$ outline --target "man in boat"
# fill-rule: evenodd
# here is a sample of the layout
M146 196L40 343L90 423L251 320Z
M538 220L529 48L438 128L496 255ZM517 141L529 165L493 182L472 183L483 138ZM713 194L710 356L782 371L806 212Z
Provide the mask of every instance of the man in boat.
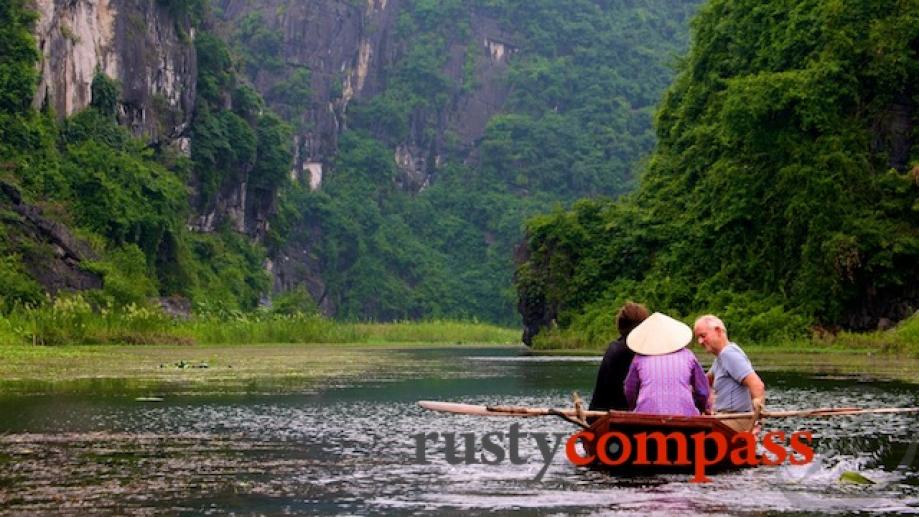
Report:
M737 344L729 341L725 325L722 320L713 315L705 315L698 318L694 325L694 332L699 345L716 357L707 375L709 383L713 388L715 397L714 408L715 413L762 412L765 400L765 385L754 370L748 357ZM726 424L739 431L752 431L755 425L755 418L745 419L723 420Z
M600 366L590 404L588 409L601 411L608 410L627 410L628 406L623 389L624 381L634 356L633 352L626 346L626 339L630 332L649 316L649 310L643 305L629 301L624 304L618 312L616 320L620 336L608 346Z
M637 354L633 360L626 378L624 388L629 407L637 413L665 415L697 416L710 410L709 399L710 388L706 375L695 355L687 347L692 341L693 333L687 324L660 313L654 313L630 333L626 341L629 348Z

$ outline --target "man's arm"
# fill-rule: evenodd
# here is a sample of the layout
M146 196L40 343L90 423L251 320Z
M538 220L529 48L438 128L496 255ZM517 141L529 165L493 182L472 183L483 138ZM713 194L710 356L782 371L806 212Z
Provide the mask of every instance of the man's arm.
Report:
M765 387L760 377L754 372L752 372L743 379L742 384L748 388L752 399L758 399L756 398L765 399Z
M714 374L711 369L705 373L709 388L709 397L708 395L707 405L709 409L708 414L714 413L715 401L715 396L716 396L713 384L714 382Z
M765 387L760 377L754 372L750 372L743 380L742 384L747 387L750 392L753 409L757 414L763 410L765 402Z

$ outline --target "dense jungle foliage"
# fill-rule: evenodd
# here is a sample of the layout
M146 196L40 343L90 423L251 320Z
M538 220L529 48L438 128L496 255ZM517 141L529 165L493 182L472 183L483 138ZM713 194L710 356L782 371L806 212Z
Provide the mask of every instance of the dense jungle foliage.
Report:
M300 187L283 195L276 245L292 238L312 242L310 235L319 234L315 248L328 293L342 318L391 319L427 317L474 317L507 324L518 321L512 280L514 246L523 239L522 221L557 204L567 206L579 197L616 196L631 189L636 164L653 146L652 118L654 107L672 76L671 62L687 46L688 22L696 2L604 1L415 0L403 3L395 38L400 48L396 61L387 69L385 88L371 99L353 102L348 109L348 131L342 135L334 165L317 193ZM399 173L392 158L397 145L413 139L422 149L430 149L456 98L478 87L474 72L476 59L487 59L470 25L474 11L498 21L519 46L504 80L512 93L504 109L489 121L486 134L475 150L465 149L447 131L444 165L435 169L431 183L423 188ZM263 13L253 12L236 25L233 40L244 69L254 83L259 75L286 73L287 78L265 94L269 104L281 113L297 113L307 74L303 69L284 72L282 33L271 29ZM463 45L466 53L465 78L459 83L448 78L444 71L451 45ZM318 228L297 228L297 221L313 221ZM479 161L464 160L471 153L478 153Z
M505 323L516 322L512 250L523 236L522 222L528 217L585 197L614 197L631 189L638 161L653 147L652 113L672 74L670 63L687 47L687 26L696 2L578 0L572 2L489 0L415 0L402 4L395 37L399 50L380 94L349 106L347 126L320 191L288 183L291 132L304 129L301 113L311 105L310 70L284 60L282 34L255 13L225 32L210 30L211 2L157 0L174 15L177 32L197 49L198 96L191 128L191 157L185 157L166 146L149 148L115 123L119 86L101 73L93 84L93 106L63 121L29 107L36 83L37 53L31 31L35 20L26 1L15 0L2 5L0 85L2 179L22 191L23 198L91 243L98 259L82 266L103 277L103 288L85 295L93 306L141 304L157 296L180 295L191 299L200 312L251 310L271 289L264 258L299 237L319 259L321 276L340 318L385 320L430 317L465 317ZM475 13L497 21L518 46L503 82L511 93L505 107L489 121L484 138L471 149L460 146L455 135L438 133L456 98L481 86L475 73L477 60L487 59L471 25ZM279 196L278 210L265 245L254 243L229 226L212 233L192 232L187 225L193 214L208 214L221 192L246 176L250 196ZM6 307L43 303L46 294L35 279L34 266L54 252L20 231L16 213L4 211L0 282ZM443 136L445 163L433 169L430 183L422 187L400 173L393 160L395 147L409 139L424 149ZM450 80L444 70L452 45L467 49L463 81ZM259 72L284 77L261 93L250 86Z
M893 0L840 2L835 0L782 1L710 0L692 22L692 49L679 66L679 75L664 97L656 118L658 142L636 192L617 202L581 200L572 209L534 218L528 222L529 260L518 269L517 284L521 298L532 307L545 307L545 317L555 319L559 329L542 335L545 341L580 339L596 344L610 338L615 307L628 298L643 301L654 309L687 317L710 311L722 315L734 337L764 341L805 334L812 327L866 329L911 315L919 303L919 149L916 145L919 66L919 3Z
M200 99L193 124L194 150L190 160L169 149L152 149L118 125L114 114L121 86L100 73L92 83L92 104L86 109L60 122L52 112L37 112L30 106L37 80L36 63L39 57L31 30L36 20L26 0L13 0L0 4L0 126L0 179L27 202L39 207L44 217L67 226L90 245L98 259L83 262L79 267L102 277L102 287L85 293L85 299L97 308L145 305L156 296L181 295L193 301L199 311L212 312L252 309L269 288L269 279L264 270L265 250L228 228L209 234L191 233L185 225L191 211L189 186L201 184L199 199L203 205L222 182L247 169L254 184L273 189L285 178L290 162L289 133L282 121L263 106L258 94L236 82L225 44L205 33L198 38ZM45 304L46 294L36 278L56 252L40 238L25 231L21 216L10 208L10 199L0 198L0 309L5 312L26 306ZM172 5L179 15L199 20L203 1Z

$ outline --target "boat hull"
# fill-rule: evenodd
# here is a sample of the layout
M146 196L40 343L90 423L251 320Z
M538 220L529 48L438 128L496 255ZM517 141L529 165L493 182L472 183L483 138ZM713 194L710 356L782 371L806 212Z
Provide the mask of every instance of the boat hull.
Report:
M715 418L706 416L695 417L630 413L624 412L610 412L610 414L595 420L587 431L592 438L581 438L587 458L593 456L594 460L588 467L595 469L617 472L653 473L658 472L690 472L694 470L698 459L703 457L710 461L722 455L719 461L705 466L705 472L743 468L750 466L746 463L736 464L731 461L732 454L735 450L747 447L747 440L733 440L739 433ZM602 462L597 448L601 437L610 434L605 444L607 452L606 458L612 462ZM727 448L723 455L719 454L717 436L722 437ZM704 447L704 452L701 456L697 455L698 447ZM628 440L629 444L623 444L623 437ZM702 439L705 435L712 438Z

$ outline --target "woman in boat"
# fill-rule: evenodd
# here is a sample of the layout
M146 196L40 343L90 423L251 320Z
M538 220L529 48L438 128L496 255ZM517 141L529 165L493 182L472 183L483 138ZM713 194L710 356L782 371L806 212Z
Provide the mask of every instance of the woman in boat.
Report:
M624 391L630 409L640 413L693 416L710 412L709 385L706 375L694 354L685 347L692 341L692 330L685 324L661 313L654 313L632 331L626 339L627 346L636 353L625 380Z
M627 347L625 341L630 332L650 315L648 309L643 305L629 301L624 304L617 313L616 322L620 336L609 345L601 363L589 407L590 410L602 411L611 409L623 411L628 410L628 406L623 389L625 379L634 356L634 352Z

